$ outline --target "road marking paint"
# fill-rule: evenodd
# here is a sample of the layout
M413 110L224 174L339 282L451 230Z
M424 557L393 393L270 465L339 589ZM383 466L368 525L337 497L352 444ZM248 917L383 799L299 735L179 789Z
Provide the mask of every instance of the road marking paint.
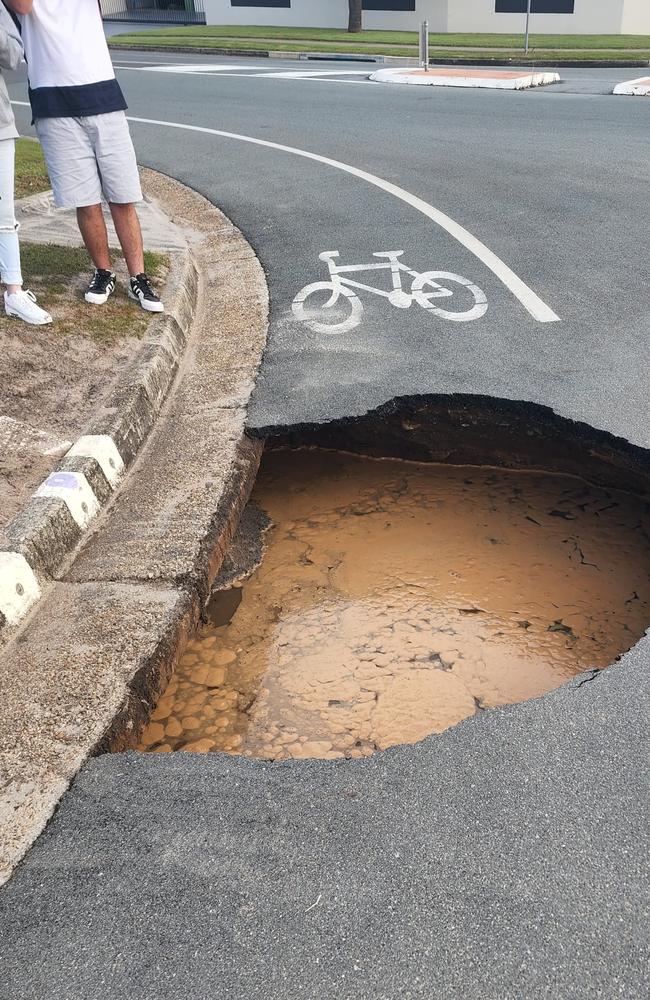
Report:
M614 95L638 96L650 96L650 76L620 83L615 86L613 92Z
M85 475L77 472L62 471L52 473L39 487L33 495L36 499L41 497L62 499L77 525L83 530L99 511L99 503Z
M475 236L440 210L402 188L375 175L346 163L305 150L266 140L202 126L129 116L128 120L135 123L190 131L232 139L299 156L340 170L365 181L395 197L430 219L455 239L487 267L520 302L533 318L542 323L559 322L560 318L525 282L516 275L508 265ZM29 102L13 101L15 105L29 107Z
M116 64L116 68L134 69L143 72L157 72L169 74L208 75L212 74L293 79L299 79L321 77L354 76L369 76L371 71L367 69L360 70L356 69L319 70L315 68L299 70L274 70L261 65L257 66L232 64L164 64L136 66L130 65L122 67Z
M277 71L268 71L256 74L256 76L265 77L289 79L299 79L322 78L344 76L370 76L370 70L317 70L313 69L311 70Z
M99 435L83 435L77 440L67 453L66 457L88 457L94 459L99 465L112 489L115 489L118 483L124 474L125 466L121 456L113 440L109 435L103 434Z
M402 188L375 175L346 163L302 149L258 138L202 126L130 116L129 121L140 124L184 130L236 140L291 154L338 169L367 182L402 201L433 221L482 262L509 290L520 302L533 318L543 323L560 321L560 317L490 249L471 233L440 210Z
M355 85L368 83L369 71L339 71L336 78L312 71L305 71L294 74L265 70L261 72L239 72L224 68L211 72L206 69L200 72L190 73L186 75L195 75L202 78L213 77L217 78L259 79L263 78L280 79L297 79L314 82ZM148 72L170 72L164 67L123 66L115 65L115 68L121 71ZM346 77L354 74L365 76L365 80L351 79L342 79L338 77Z
M381 263L342 265L336 263L340 255L338 251L323 251L318 258L327 264L329 271L329 280L309 283L295 297L291 308L296 319L318 333L342 335L357 327L362 322L363 306L354 290L359 289L385 298L396 308L407 309L416 304L440 318L457 322L468 322L481 318L488 310L486 294L468 279L451 272L430 270L423 272L413 270L399 260L405 251L388 251L372 253ZM449 310L436 305L432 299L453 297L453 291L438 283L438 278L466 289L473 300L470 308L461 309L468 301L461 301L461 306ZM389 291L351 279L342 275L380 271L391 271L393 288ZM304 305L309 297L326 291L330 298L315 307L315 315ZM328 312L342 298L347 301L347 316ZM404 290L402 277L404 273L413 279L410 293Z
M129 66L128 69L137 69L143 72L158 72L176 74L195 74L228 72L240 69L243 70L251 70L250 64L246 65L230 64L214 64L161 64L142 66Z
M19 621L40 598L41 590L37 579L25 556L20 553L8 551L0 551L0 612L4 617L7 623L11 625Z

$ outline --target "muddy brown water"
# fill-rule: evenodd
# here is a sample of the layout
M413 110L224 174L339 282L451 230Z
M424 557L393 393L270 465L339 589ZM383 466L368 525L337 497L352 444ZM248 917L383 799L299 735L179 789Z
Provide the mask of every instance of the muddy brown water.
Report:
M607 666L642 637L650 616L650 508L644 500L561 475L375 460L326 451L270 452L265 456L252 498L272 519L263 562L247 580L213 601L218 626L206 626L187 648L137 747L149 751L223 751L257 758L360 757L399 743L413 743L486 709L543 695L580 671Z

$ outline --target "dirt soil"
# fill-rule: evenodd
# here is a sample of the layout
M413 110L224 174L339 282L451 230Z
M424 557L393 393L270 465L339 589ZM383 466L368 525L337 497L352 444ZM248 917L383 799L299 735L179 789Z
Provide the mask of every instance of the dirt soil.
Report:
M74 248L25 245L22 249L26 284L37 294L40 304L51 312L55 320L53 326L33 327L0 315L0 526L18 513L73 440L82 433L94 411L104 402L127 362L135 355L151 318L125 295L126 269L122 261L116 263L119 285L111 300L102 307L88 305L82 297L91 271L85 252ZM167 267L161 258L157 283L162 288Z
M190 643L140 742L140 750L222 751L263 758L360 757L399 743L413 743L472 714L544 694L580 672L607 666L641 637L650 619L650 510L645 500L567 476L367 459L328 451L271 452L265 458L252 498L272 519L262 563L242 585L231 587L207 609L215 622Z

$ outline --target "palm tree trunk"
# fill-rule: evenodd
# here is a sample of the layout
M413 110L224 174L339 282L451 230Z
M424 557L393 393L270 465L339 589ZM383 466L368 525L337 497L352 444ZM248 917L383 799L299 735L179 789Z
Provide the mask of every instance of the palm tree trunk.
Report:
M362 0L349 0L349 17L348 32L362 32Z

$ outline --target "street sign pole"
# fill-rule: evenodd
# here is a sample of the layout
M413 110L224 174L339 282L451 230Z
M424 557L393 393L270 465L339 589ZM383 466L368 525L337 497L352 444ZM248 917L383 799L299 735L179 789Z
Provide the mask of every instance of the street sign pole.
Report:
M420 66L428 73L429 61L429 42L428 21L425 21L420 24L419 55Z
M529 50L529 31L532 0L527 0L526 24L525 33L525 53L528 54Z

